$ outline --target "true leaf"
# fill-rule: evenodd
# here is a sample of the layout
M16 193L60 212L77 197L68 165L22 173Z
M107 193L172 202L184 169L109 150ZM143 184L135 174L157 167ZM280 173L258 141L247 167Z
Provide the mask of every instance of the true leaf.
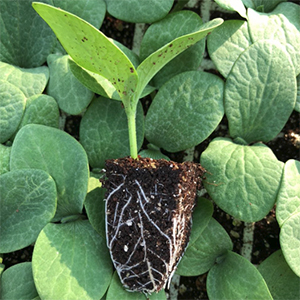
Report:
M5 173L9 171L9 163L10 159L11 147L0 144L0 175Z
M295 274L300 278L300 230L299 232L300 224L300 213L296 213L284 222L281 228L280 235L280 244L286 261Z
M230 238L223 227L214 219L210 217L209 222L204 228L202 232L195 242L189 245L180 263L176 272L181 275L186 276L196 276L202 274L206 272L214 265L217 258L222 255L228 250L231 250L233 246Z
M245 8L242 0L215 0L215 2L223 8L230 11L235 11L239 13L241 17L247 18L246 14L246 10Z
M175 76L168 81L159 91L152 102L147 114L145 122L145 133L147 140L153 144L170 152L174 152L181 151L194 146L200 143L212 133L222 119L224 111L223 108L223 81L215 75L203 72L195 71L188 71Z
M1 0L0 19L0 34L1 38L0 45L0 60L7 63L25 68L39 67L45 62L47 57L51 52L56 42L56 38L51 30L36 13L31 6L32 0L18 0L14 1L8 0ZM43 0L43 2L52 4L52 0Z
M28 170L17 170L6 173L0 176L0 221L1 225L0 230L1 239L0 250L1 253L6 253L21 249L29 245L35 241L39 233L43 228L54 216L56 208L56 186L54 181L49 174L41 170L32 169Z
M288 0L242 0L245 6L248 7L252 8L256 10L258 9L262 9L264 12L268 12L273 10L279 3L287 1Z
M248 143L259 141L268 141L276 137L287 121L294 107L296 99L296 84L294 68L288 55L279 43L268 40L263 40L255 43L249 47L240 55L228 76L225 86L225 112L228 119L230 135L234 138L238 137L243 139Z
M296 160L289 160L285 163L283 175L280 188L278 194L277 198L276 215L276 219L281 227L285 221L292 215L300 211L300 162Z
M247 299L266 300L272 300L273 299L263 278L254 265L253 265L245 258L229 250L223 257L220 257L219 262L210 269L207 279L207 289L208 295L210 300L221 299Z
M238 219L248 222L254 222L262 219L271 209L274 205L279 188L283 167L283 163L277 160L271 149L260 143L249 146L240 145L233 143L229 138L216 138L210 143L208 147L201 155L201 164L207 171L204 183L206 189L218 206L226 212Z
M18 299L33 299L38 296L33 279L32 272L32 266L31 262L22 262L24 263L19 263L7 269L3 274L1 280L0 298L3 300Z
M55 219L59 220L63 217L75 214L81 213L82 208L87 189L89 169L87 157L85 152L81 145L72 137L65 132L57 129L41 125L31 124L22 128L18 133L15 138L12 148L10 166L11 170L22 169L28 169L32 168L41 169L49 173L54 179L56 183L58 196L58 205Z
M42 299L87 299L100 299L104 294L110 282L112 274L112 265L110 261L108 250L104 239L99 235L95 231L87 220L79 221L62 224L48 224L41 232L36 242L32 258L33 276L37 290Z
M300 299L300 292L299 288L300 284L300 279L291 269L286 262L283 255L281 250L278 250L271 255L266 259L258 266L258 270L262 275L267 284L270 291L274 300L291 299Z

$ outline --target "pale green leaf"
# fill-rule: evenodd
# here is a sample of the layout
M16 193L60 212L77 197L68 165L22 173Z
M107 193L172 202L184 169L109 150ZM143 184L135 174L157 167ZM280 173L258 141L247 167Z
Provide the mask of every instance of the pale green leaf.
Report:
M0 144L0 175L5 173L9 171L10 169L9 165L10 161L10 159L11 147Z
M242 0L215 0L215 2L223 8L230 11L234 11L238 12L241 17L246 18L247 18L246 11Z

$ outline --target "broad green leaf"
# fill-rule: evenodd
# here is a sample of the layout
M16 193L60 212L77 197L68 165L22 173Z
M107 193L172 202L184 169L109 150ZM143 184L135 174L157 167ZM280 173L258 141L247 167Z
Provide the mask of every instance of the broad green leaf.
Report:
M116 88L121 98L129 105L128 101L131 97L136 88L137 82L137 74L133 65L125 54L109 39L101 32L90 24L76 16L63 10L44 4L33 2L33 7L49 25L53 30L63 46L68 53L77 64L86 69L102 76L110 81Z
M78 16L79 17L92 24L92 25L97 28L101 28L100 27L104 19L106 11L106 5L104 0L75 0L77 1L71 0L53 0L53 2L54 6L58 7Z
M140 300L145 298L145 296L140 293L136 292L129 292L125 290L120 281L117 272L114 272L114 274L106 296L106 300L114 300L118 299L127 300ZM147 295L147 300L167 300L167 298L164 290L162 290L158 293L152 293L151 295Z
M117 158L127 156L130 154L129 145L128 128L126 115L124 109L119 101L114 101L101 97L100 98L94 99L82 118L80 125L80 141L87 153L89 160L89 164L94 168L103 168L106 159ZM138 148L140 148L143 142L144 120L143 112L141 104L139 103L137 111L137 130Z
M77 78L74 76L69 67L68 60L69 55L59 56L53 54L48 56L47 61L49 67L50 73L50 78L49 83L47 87L47 91L48 95L53 97L57 102L60 108L67 113L74 115L81 113L89 104L94 96L93 92L89 90L79 82Z
M170 61L182 52L190 47L199 41L204 38L217 27L223 23L223 19L219 18L216 18L204 24L195 32L179 37L168 43L164 46L153 53L149 56L141 63L137 69L137 71L139 78L136 94L137 93L139 96L145 87L155 74L160 70Z
M22 91L14 85L4 80L0 80L0 129L1 127L0 134L0 143L4 143L14 134L18 127L23 115L23 112L25 108L25 104L26 98Z
M100 234L103 239L106 239L105 228L105 204L104 197L106 189L102 188L98 178L91 176L89 180L89 187L92 183L93 188L89 188L89 190L86 196L84 204L88 218L91 224L96 231Z
M48 126L58 128L59 122L59 109L57 104L55 100L51 97L45 94L36 95L31 97L27 99L24 113L19 128L23 127L28 124L39 124Z
M168 81L158 92L152 102L147 114L145 122L145 133L146 137L149 142L170 152L174 152L181 151L194 146L200 143L210 135L220 122L224 114L223 101L223 81L215 75L198 71L188 71L175 76Z
M5 173L9 171L10 170L9 166L11 150L11 147L10 147L0 144L0 175Z
M140 52L141 61L145 59L151 54L169 42L181 36L195 31L201 27L202 21L200 17L195 13L191 11L180 11L178 12L172 13L163 19L153 24L149 27L144 35L141 43ZM158 88L159 88L172 77L185 71L197 70L202 60L205 46L205 40L203 39L179 55L162 68L152 79L152 83Z
M1 79L5 80L16 86L23 92L26 97L30 97L37 94L41 94L44 90L48 81L49 77L49 69L45 66L34 68L21 68L1 62L0 63Z
M55 220L59 220L63 217L80 213L82 209L87 190L88 178L89 174L87 157L85 152L81 145L72 137L65 132L57 129L41 125L31 124L22 128L18 133L15 138L12 148L10 165L11 170L22 169L28 169L32 168L41 169L47 172L52 176L56 183L58 196L58 205Z
M285 164L281 184L277 198L276 215L276 219L281 227L285 221L292 215L300 212L300 162L296 160L288 160Z
M21 249L29 245L35 241L39 233L43 228L54 216L56 208L56 188L55 183L51 176L42 170L32 169L28 170L17 170L5 173L0 176L0 221L1 225L0 230L1 240L0 249L0 253L6 253Z
M174 0L163 0L165 1L157 0L151 0L153 1L145 0L124 0L120 1L110 0L105 0L107 4L107 9L108 13L118 19L129 22L138 23L152 23L161 19L165 17L172 7Z
M32 272L32 266L31 262L25 262L14 265L6 270L3 274L1 280L0 297L2 300L23 299L33 299L38 296L33 279Z
M208 147L201 155L201 164L207 171L205 178L204 185L210 195L219 207L234 217L246 222L253 222L261 220L271 209L275 202L280 185L283 163L277 160L271 149L260 143L249 146L240 145L233 143L229 138L216 138L210 143Z
M0 45L0 60L10 64L25 68L39 67L45 62L47 57L51 52L56 42L56 38L51 30L36 13L31 6L32 0L2 0L0 4L0 34L1 38ZM42 2L52 3L52 0L43 0Z
M228 250L231 250L233 246L230 238L223 227L214 219L210 218L208 224L206 223L201 234L195 242L188 246L187 250L182 258L177 270L177 274L184 276L195 276L203 274L209 270L215 263L217 258L222 255Z
M265 12L269 12L273 10L279 3L287 1L288 0L242 0L245 6L249 8L249 7L253 9Z
M112 266L105 240L99 235L95 231L87 220L61 224L48 224L41 232L36 242L32 259L33 275L36 287L41 298L45 300L59 299L63 300L76 299L101 299L109 285L112 274Z
M259 141L263 141L267 142L276 137L287 121L294 108L296 99L296 77L289 56L278 43L268 40L263 40L255 43L246 49L237 60L227 78L225 89L225 112L228 119L230 135L234 138L238 137L243 139L248 143Z
M258 266L258 270L264 278L266 282L274 300L291 299L300 299L300 288L299 290L300 283L300 279L291 269L286 262L283 255L281 250L278 250L271 255Z
M299 50L300 46L300 33L299 28L300 24L299 17L300 10L299 5L292 3L282 3L277 6L275 10L270 13L260 13L252 9L248 9L248 18L250 34L253 41L271 40L281 44L284 50L292 60L295 70L297 76L300 72L300 54ZM298 21L295 26L295 19L297 17L289 11L294 11L298 12ZM272 58L279 55L276 53L272 53ZM279 74L284 78L285 74Z
M215 2L223 8L230 11L234 11L238 12L241 17L246 18L247 18L246 11L242 0L215 0Z
M219 258L219 262L211 268L208 274L207 281L207 289L209 300L222 299L237 299L241 300L245 299L266 300L271 300L273 299L263 278L255 266L250 263L247 259L229 250L224 256Z
M293 215L283 223L280 233L280 244L286 261L295 274L300 278L300 220L300 213L298 213Z
M300 74L299 74L296 79L297 81L297 95L295 107L294 109L298 112L300 112Z
M216 66L219 72L226 78L230 72L235 62L243 51L249 47L252 43L248 31L248 26L246 21L238 20L227 20L222 25L217 28L208 36L207 40L207 44L208 50L210 57Z
M153 159L165 159L169 161L170 159L169 157L165 155L160 151L159 147L158 147L154 145L149 143L147 146L147 149L141 150L139 153L140 156L143 157L149 157Z

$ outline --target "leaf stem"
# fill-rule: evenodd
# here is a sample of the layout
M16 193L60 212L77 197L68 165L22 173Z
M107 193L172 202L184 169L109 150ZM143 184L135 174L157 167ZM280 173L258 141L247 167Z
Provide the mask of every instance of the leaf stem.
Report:
M128 123L129 140L130 150L130 154L132 158L136 159L138 156L137 142L136 123L136 109L127 109L126 111Z

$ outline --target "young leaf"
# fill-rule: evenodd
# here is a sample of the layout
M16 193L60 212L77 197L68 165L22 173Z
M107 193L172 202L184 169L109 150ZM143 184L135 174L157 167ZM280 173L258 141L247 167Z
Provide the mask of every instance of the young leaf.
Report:
M242 52L250 46L252 42L248 30L248 24L246 21L238 20L227 20L222 25L217 28L208 36L207 41L207 46L210 57L216 66L219 72L226 78L230 72L235 62Z
M300 224L300 213L296 213L284 222L281 228L280 235L280 244L286 261L295 274L300 278L300 230L299 232Z
M63 217L75 214L81 213L84 199L86 195L89 174L87 157L85 152L81 145L72 137L65 132L57 129L41 125L31 124L22 128L18 133L15 138L12 148L10 165L11 170L32 168L41 169L49 173L54 179L57 187L58 199L58 205L55 220L59 220Z
M0 143L4 143L14 134L17 129L22 118L25 107L26 98L22 91L14 85L4 80L0 80L0 129L1 127L0 134Z
M33 7L48 24L53 30L63 46L68 53L77 64L86 69L102 76L107 79L115 86L120 97L129 106L129 100L136 89L137 81L137 74L133 65L125 54L109 39L102 33L90 24L76 16L63 10L45 4L34 2Z
M223 81L215 75L203 72L195 71L188 71L175 76L168 81L159 91L156 95L148 111L145 122L145 134L148 141L170 152L174 152L181 151L194 146L200 143L212 133L222 119L224 113L223 102Z
M33 254L32 263L34 280L39 294L42 299L59 299L63 300L76 299L83 299L87 300L100 299L105 293L111 280L112 272L112 266L104 238L98 235L87 220L77 220L79 221L61 224L48 224L41 232L36 242Z
M266 12L272 11L279 3L287 1L288 0L242 0L244 4L248 9L249 7L256 10L260 9L261 11Z
M210 218L208 225L204 229L201 234L195 242L189 245L180 263L176 272L181 275L186 276L196 276L202 274L206 272L214 265L217 258L222 255L228 250L232 249L233 245L229 236L223 227L214 219Z
M299 290L300 282L300 278L294 273L286 262L283 255L281 250L278 250L266 259L258 266L258 270L262 275L267 284L270 291L274 300L291 299L300 299L300 288Z
M21 68L1 62L0 63L1 79L5 80L10 83L16 86L23 92L26 97L30 97L34 95L41 94L44 90L48 81L49 77L49 69L45 66L34 68L29 69Z
M244 299L267 300L273 300L269 290L261 274L257 271L256 267L243 257L229 250L224 256L219 258L219 262L211 268L208 274L207 281L207 289L208 295L210 300L221 299Z
M139 77L138 85L136 91L137 95L140 95L143 90L148 83L155 74L161 69L171 60L179 54L205 37L217 27L223 23L223 19L218 18L210 21L204 24L195 32L179 37L175 39L147 57L139 66L137 70Z
M53 97L57 102L60 108L67 113L75 115L79 114L88 106L92 99L95 94L89 90L84 86L77 79L70 70L68 62L68 55L60 56L54 54L48 55L47 62L49 67L50 73L50 78L49 83L47 87L47 91L48 95Z
M225 112L228 118L230 135L234 138L240 137L248 143L259 141L263 141L267 142L276 137L287 121L294 108L296 97L296 78L294 68L287 53L278 42L274 42L269 40L263 40L254 43L241 54L234 65L227 79L225 86Z
M26 299L33 299L38 296L33 279L32 272L32 266L31 262L26 262L22 263L19 263L7 269L3 274L1 280L0 298L4 300L9 299L24 299L26 295Z
M247 18L246 11L242 0L215 0L215 2L223 8L230 11L234 11L238 12L241 17L246 18Z
M1 237L0 250L1 253L7 253L21 249L29 245L35 241L39 233L43 228L54 216L56 208L56 186L54 181L49 174L41 170L32 169L28 170L17 170L6 173L0 176L0 218L1 222L0 233Z
M281 227L285 221L292 215L296 213L300 212L300 161L290 159L285 163L283 175L280 188L278 194L277 198L276 215L276 219Z
M165 17L172 7L174 0L163 0L165 1L157 0L151 0L153 1L145 0L125 0L119 1L109 0L105 0L107 4L107 9L108 13L115 17L115 18L129 22L138 23L152 23L161 19Z
M279 188L283 167L283 163L277 160L271 149L260 143L250 146L237 145L227 138L216 138L210 143L208 147L201 155L201 164L207 171L204 183L205 187L210 195L220 208L236 218L248 222L254 222L262 219L271 209L274 205Z
M0 61L4 62L24 68L28 68L39 67L45 62L47 57L53 49L57 41L55 36L51 30L36 13L31 6L32 0L10 1L12 0L1 0L0 19L0 34L1 38L0 43ZM43 2L49 3L53 2L50 0L43 0Z

